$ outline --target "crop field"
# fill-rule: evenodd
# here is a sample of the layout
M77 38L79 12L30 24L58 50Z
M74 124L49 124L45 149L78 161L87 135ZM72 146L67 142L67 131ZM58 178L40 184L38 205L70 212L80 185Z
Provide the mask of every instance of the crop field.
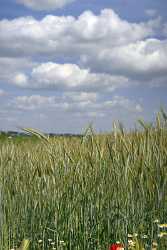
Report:
M167 249L167 119L166 115L163 111L157 115L156 122L152 125L139 121L140 128L130 132L126 132L121 125L115 126L110 134L96 135L90 126L82 137L48 137L34 130L27 129L31 136L24 138L0 138L0 250L18 249L43 250L61 249L74 250L108 250L114 240L123 243L123 249L143 250L152 249L163 250ZM24 248L23 239L28 243Z

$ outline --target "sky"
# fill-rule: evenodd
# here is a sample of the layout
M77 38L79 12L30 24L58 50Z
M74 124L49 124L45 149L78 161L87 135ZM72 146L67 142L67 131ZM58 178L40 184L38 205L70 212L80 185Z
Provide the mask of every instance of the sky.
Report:
M64 133L82 133L90 122L97 132L111 131L114 121L120 121L127 128L132 128L136 126L136 121L141 118L150 122L154 121L155 117L161 106L167 111L167 4L167 0L53 0L0 0L0 130L17 130L21 127L29 127L41 130L45 132Z

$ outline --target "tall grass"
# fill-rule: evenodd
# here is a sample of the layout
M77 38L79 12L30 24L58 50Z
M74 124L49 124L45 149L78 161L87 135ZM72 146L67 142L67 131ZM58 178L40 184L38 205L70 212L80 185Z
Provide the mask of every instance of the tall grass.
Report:
M80 250L107 249L112 240L119 240L127 246L127 233L137 234L140 239L146 234L148 238L145 247L150 250L152 241L157 239L155 220L164 223L167 218L167 122L166 115L163 111L157 117L155 124L151 126L139 121L143 129L134 131L126 134L122 126L115 127L114 131L110 134L96 135L90 127L82 138L48 138L33 130L26 130L40 137L37 141L25 140L20 141L14 140L4 140L0 145L0 216L1 222L0 249L6 250L18 247L23 239L30 239L30 249L59 249ZM167 249L166 240L158 237L159 249L163 250Z

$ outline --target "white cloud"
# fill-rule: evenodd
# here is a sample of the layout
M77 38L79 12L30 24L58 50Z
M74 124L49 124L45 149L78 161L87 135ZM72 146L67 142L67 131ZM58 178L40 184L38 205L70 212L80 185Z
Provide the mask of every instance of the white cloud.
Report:
M32 68L30 73L26 75L26 72L18 72L15 76L10 82L18 86L29 88L44 89L55 89L61 91L86 91L84 92L91 91L99 91L99 89L106 91L111 91L122 86L126 86L129 84L128 79L124 77L105 74L92 73L87 69L81 69L78 65L74 64L58 64L51 62L40 64L36 67Z
M19 86L29 86L31 78L38 80L31 83L33 87L53 87L65 84L66 87L74 88L85 85L89 82L95 81L97 87L97 81L106 82L106 73L108 73L107 78L111 75L119 75L128 78L133 77L133 81L139 78L153 78L157 76L165 74L167 65L167 40L159 40L154 38L161 26L161 19L157 18L146 22L136 23L132 23L122 19L111 9L103 9L99 15L95 15L90 11L85 11L77 18L70 16L57 16L49 15L41 20L37 20L32 17L22 17L11 20L0 20L0 50L1 56L6 59L6 66L8 61L8 65L13 68L9 71L4 65L5 70L0 78L10 79ZM67 64L56 66L55 59L58 63L62 59L65 61L75 61L76 65L71 66ZM20 58L29 58L29 66L25 65L26 70L22 68L25 63L25 59ZM37 58L46 63L40 65L34 62ZM90 67L90 72L81 68L87 68ZM69 78L66 76L70 74L69 70L73 71ZM51 68L57 69L55 74ZM77 66L80 62L81 69ZM52 67L50 63L46 61L52 61ZM26 73L32 70L31 74ZM12 63L16 61L16 66ZM20 64L24 59L23 65ZM44 80L42 83L41 76Z
M155 17L157 14L157 10L155 9L147 9L145 12L147 16L151 17Z
M71 101L76 102L87 101L96 102L97 98L98 98L98 94L96 93L94 93L90 92L92 93L82 92L79 93L75 92L68 92L70 93L66 93L65 96L68 99L73 100Z
M135 41L146 37L154 33L154 29L155 23L149 23L151 22L143 23L130 23L125 20L121 19L112 9L104 9L99 16L94 15L91 11L86 11L74 22L72 30L79 39L89 41L95 41L99 43L104 43L107 45L117 45L124 44L130 41ZM128 37L127 35L128 32Z
M9 106L12 105L13 107L13 104L15 108L26 110L32 110L36 109L52 107L55 106L56 100L57 99L53 96L50 97L46 96L36 95L33 95L29 96L19 96L15 97L10 103Z
M125 109L132 112L132 111L135 112L142 112L143 110L141 104L137 103L136 103L133 101L129 99L122 96L117 96L116 94L112 100L106 101L104 103L103 108L106 109L104 108L108 109L117 107L118 109L118 107L122 109Z
M37 20L32 17L22 17L11 20L0 20L0 85L8 84L7 89L11 83L14 99L10 96L1 99L1 104L5 98L9 105L6 104L6 114L10 111L11 117L15 117L17 111L21 112L16 115L18 121L28 121L28 116L32 124L39 124L39 117L44 118L47 116L46 123L50 119L54 122L53 113L60 117L65 121L66 114L69 118L69 123L72 123L72 117L79 117L79 123L82 117L89 119L99 117L102 121L104 117L111 120L124 115L125 120L129 120L136 114L143 112L143 108L140 102L124 97L115 95L116 89L122 88L136 84L149 84L153 86L157 86L161 84L165 85L167 81L167 39L154 38L162 32L162 22L160 18L152 19L146 22L134 23L122 19L111 9L102 10L99 15L95 15L90 11L86 11L77 18L70 16L57 16L49 15L41 20ZM165 23L164 25L164 35L167 34ZM17 92L20 96L14 97ZM0 90L0 96L4 95ZM47 93L45 97L43 93ZM36 123L32 118L36 119Z
M67 93L61 96L57 96L52 93L51 96L36 94L12 96L12 95L6 98L6 104L0 105L1 128L14 129L27 126L36 128L49 131L66 132L79 132L90 120L95 122L95 125L103 130L110 129L110 126L114 120L118 120L131 122L137 119L138 115L143 113L143 108L140 101L122 96L103 94L103 96L95 93L75 92Z
M66 5L71 3L75 1L76 0L17 0L17 2L23 4L25 6L34 10L40 11L45 10L52 10L64 7Z
M84 116L89 117L107 117L113 114L114 113L118 115L118 113L122 114L124 112L131 114L138 114L143 112L143 108L142 108L141 104L133 100L131 100L122 96L116 96L115 94L115 96L108 98L106 96L105 100L89 101L91 100L86 101L74 102L69 102L65 109L66 112L69 112L74 115L78 117Z
M11 83L12 82L21 87L27 86L26 85L28 80L27 76L23 73L19 73L15 74L15 75L13 79L11 79Z
M92 65L93 69L105 72L123 75L130 77L132 76L137 78L140 77L149 77L150 79L161 76L166 75L167 69L167 40L161 41L157 39L147 39L147 40L135 42L136 43L129 43L128 45L120 46L113 48L108 49L108 48L105 49L98 54L94 55L93 57L88 55L83 57L82 60L85 65Z
M79 97L85 96L82 98L75 98L77 95L77 93L73 93L72 98L64 99L53 96L32 95L30 96L18 96L11 100L8 107L12 106L18 109L23 110L28 110L32 111L38 109L43 110L43 114L46 114L50 110L58 110L64 112L68 112L72 113L76 115L80 114L84 114L88 115L97 113L107 115L111 112L116 109L120 109L125 110L129 112L133 112L140 113L143 111L141 104L137 103L134 101L129 99L122 96L115 96L108 98L106 97L107 100L102 100L95 98L95 94L79 93ZM93 99L92 97L93 94Z
M0 83L10 83L14 81L18 82L18 84L19 86L19 82L24 82L23 79L24 76L20 74L19 76L19 72L29 71L32 67L35 67L36 63L35 63L28 59L24 58L14 58L4 57L0 57Z
M85 11L77 18L70 16L57 16L49 15L41 20L37 20L32 17L23 17L10 20L4 20L0 21L0 50L3 56L26 56L24 55L32 56L39 55L45 57L55 57L58 55L68 56L86 54L92 51L98 53L107 48L116 47L138 41L154 35L160 25L160 20L158 19L152 20L144 23L131 23L122 19L111 9L106 9L101 11L100 15L95 15L90 11Z

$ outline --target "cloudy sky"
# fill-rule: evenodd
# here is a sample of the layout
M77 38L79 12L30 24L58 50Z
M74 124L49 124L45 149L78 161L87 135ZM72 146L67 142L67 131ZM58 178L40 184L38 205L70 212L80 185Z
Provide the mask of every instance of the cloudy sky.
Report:
M153 121L155 114L162 105L167 110L167 0L161 0L51 0L0 0L0 130L15 130L19 127L31 127L46 131L61 133L68 132L82 132L88 123L92 122L97 131L111 131L113 121L120 120L128 128L134 127L136 119L143 117L146 121Z

